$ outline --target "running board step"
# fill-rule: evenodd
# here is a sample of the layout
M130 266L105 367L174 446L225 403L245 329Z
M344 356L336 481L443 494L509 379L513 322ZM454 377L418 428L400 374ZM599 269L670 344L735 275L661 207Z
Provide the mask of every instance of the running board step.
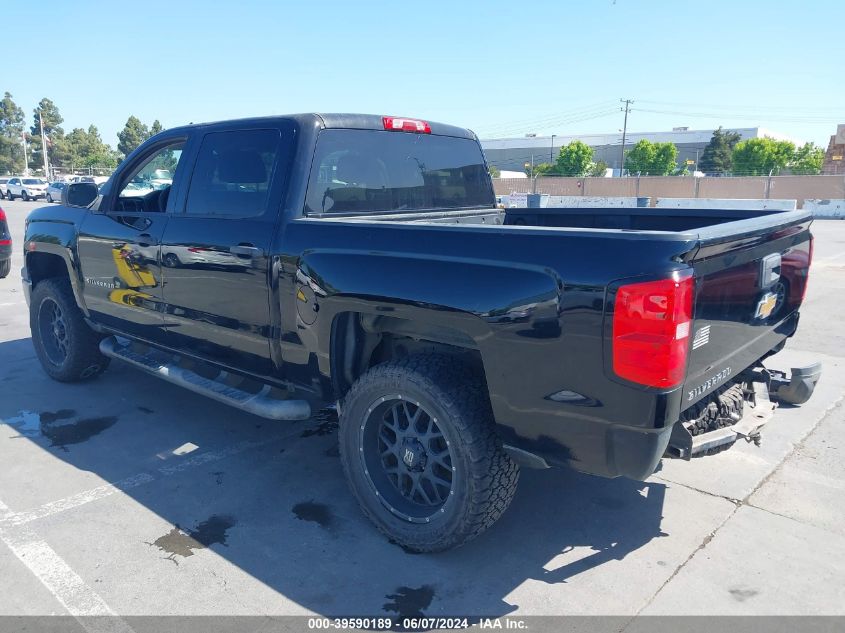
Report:
M234 407L268 419L279 420L304 420L311 417L311 406L306 400L281 399L271 395L274 390L270 385L264 385L256 394L231 385L233 375L221 370L214 378L208 378L178 364L178 359L166 357L163 353L128 342L124 344L112 336L102 340L99 347L101 352L106 356L120 360L146 372L197 393Z

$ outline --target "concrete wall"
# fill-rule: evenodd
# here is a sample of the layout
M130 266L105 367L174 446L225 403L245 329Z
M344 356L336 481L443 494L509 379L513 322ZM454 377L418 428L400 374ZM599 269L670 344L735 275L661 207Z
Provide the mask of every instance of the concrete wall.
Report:
M703 178L681 177L597 178L542 177L535 179L494 179L494 188L498 195L508 194L512 192L541 193L560 196L684 198L752 199L788 199L797 200L800 206L805 199L845 199L845 177L826 176L792 176L724 178L707 177Z
M804 208L812 211L815 217L822 218L826 218L845 219L845 199L836 200L826 199L821 199L817 200L804 200Z
M766 209L784 211L791 211L796 209L798 201L785 199L722 199L700 198L655 198L652 206L660 208L707 209Z

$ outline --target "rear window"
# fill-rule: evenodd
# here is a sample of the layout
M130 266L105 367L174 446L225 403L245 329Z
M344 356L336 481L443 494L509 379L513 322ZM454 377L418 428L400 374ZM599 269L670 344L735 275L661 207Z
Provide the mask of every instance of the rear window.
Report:
M476 140L424 134L366 130L324 130L319 134L307 192L305 213L309 214L408 211L494 207L495 200L480 148Z

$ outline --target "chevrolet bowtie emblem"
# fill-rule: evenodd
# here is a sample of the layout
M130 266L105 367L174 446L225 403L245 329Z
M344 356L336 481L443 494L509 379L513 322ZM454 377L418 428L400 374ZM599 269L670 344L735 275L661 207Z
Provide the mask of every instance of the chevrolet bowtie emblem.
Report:
M777 295L773 293L766 293L760 301L757 306L755 318L762 319L768 318L774 310L777 304Z

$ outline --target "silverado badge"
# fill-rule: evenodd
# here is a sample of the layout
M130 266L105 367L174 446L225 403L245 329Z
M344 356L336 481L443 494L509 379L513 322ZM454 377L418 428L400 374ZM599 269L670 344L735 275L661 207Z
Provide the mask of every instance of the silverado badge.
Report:
M777 294L769 292L765 294L759 302L756 311L755 318L762 319L768 318L772 313L777 303Z

